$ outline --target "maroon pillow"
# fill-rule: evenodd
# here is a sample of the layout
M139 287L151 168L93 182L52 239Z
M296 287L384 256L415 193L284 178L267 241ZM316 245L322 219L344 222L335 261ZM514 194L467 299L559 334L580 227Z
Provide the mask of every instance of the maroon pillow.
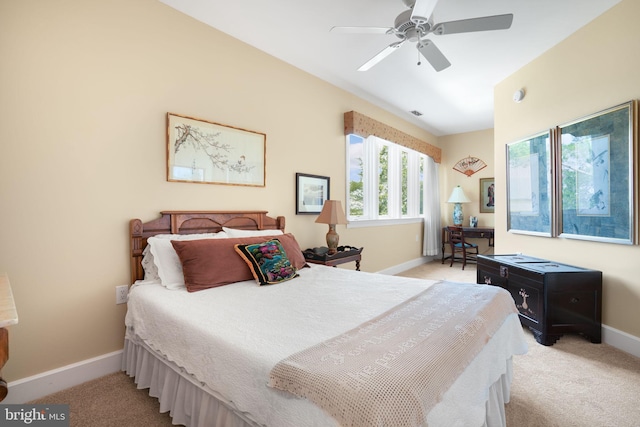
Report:
M281 235L218 239L208 239L185 241L172 240L171 242L182 264L183 273L187 290L193 292L246 280L250 280L254 278L248 266L235 250L235 244L250 244L261 243L276 238L280 241L292 265L297 269L307 266L305 259L297 242L291 233Z
M310 267L307 263L303 253L297 241L292 233L287 233L282 235L269 236L264 240L278 239L281 243L290 261L295 268L299 270L305 267Z

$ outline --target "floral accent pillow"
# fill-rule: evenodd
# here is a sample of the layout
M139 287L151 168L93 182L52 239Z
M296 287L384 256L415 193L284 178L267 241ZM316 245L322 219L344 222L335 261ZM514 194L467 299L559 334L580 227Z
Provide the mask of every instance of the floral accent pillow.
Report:
M236 244L235 249L245 261L249 267L253 276L260 285L274 284L289 280L298 277L296 268L291 264L282 245L278 239L273 239L262 243L252 244Z

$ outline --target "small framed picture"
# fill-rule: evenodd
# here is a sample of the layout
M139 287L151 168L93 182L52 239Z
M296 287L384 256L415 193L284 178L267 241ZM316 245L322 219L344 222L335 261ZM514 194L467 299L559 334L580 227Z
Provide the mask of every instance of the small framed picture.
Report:
M330 198L330 177L314 175L300 173L296 173L296 214L318 214L321 212L324 202Z
M494 182L494 178L480 178L480 187L479 191L480 197L480 202L479 211L482 213L495 213L494 197L495 191Z

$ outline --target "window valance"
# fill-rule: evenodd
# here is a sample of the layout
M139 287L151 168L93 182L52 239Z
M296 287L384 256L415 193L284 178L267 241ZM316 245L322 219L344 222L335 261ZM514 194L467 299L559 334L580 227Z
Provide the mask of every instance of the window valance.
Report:
M441 149L426 142L398 130L392 127L359 113L353 111L344 113L344 121L345 135L355 134L365 138L371 135L387 140L425 154L433 158L436 163L441 163Z

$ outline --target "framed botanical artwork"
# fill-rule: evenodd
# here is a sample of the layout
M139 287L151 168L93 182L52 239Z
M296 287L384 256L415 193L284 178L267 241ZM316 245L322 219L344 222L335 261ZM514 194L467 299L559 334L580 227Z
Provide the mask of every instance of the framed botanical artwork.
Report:
M629 102L560 126L556 130L558 136L557 153L559 173L558 179L559 203L558 209L560 237L599 241L612 243L631 244L635 243L634 212L635 201L634 196L635 179L633 162L635 149L634 134L634 118L635 102Z
M228 126L200 119L168 113L167 118L167 181L251 186L264 187L266 174L265 158L266 148L266 134Z
M480 186L479 191L480 196L479 201L479 209L480 213L495 213L495 202L494 198L495 192L494 178L481 178L479 181Z
M552 154L552 132L548 131L506 145L507 170L507 228L509 232L547 236L553 236L553 182L552 175L553 171Z
M318 214L321 212L324 202L330 198L330 177L314 175L300 173L296 173L296 214Z

